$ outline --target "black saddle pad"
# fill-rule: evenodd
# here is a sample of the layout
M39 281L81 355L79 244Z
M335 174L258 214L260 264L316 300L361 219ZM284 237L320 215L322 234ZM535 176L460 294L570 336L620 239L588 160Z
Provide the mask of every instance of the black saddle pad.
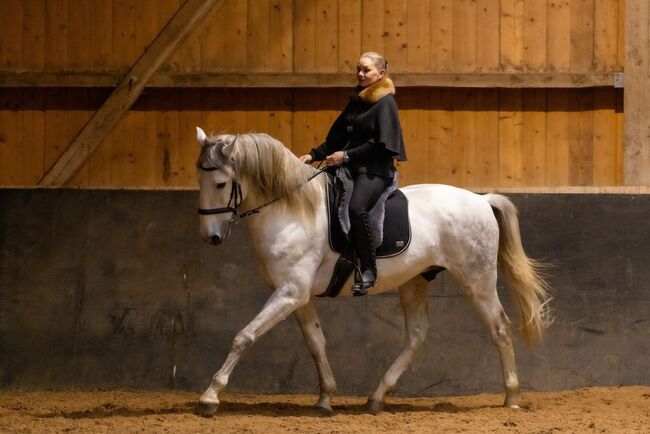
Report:
M382 258L389 257L398 255L407 249L411 240L411 233L408 212L408 200L401 190L397 189L387 198L386 205L383 232L383 241L376 251L376 258ZM330 246L336 253L343 253L348 249L349 245L347 238L342 229L338 218L335 187L333 182L328 182L327 195L327 200L329 223L329 238Z

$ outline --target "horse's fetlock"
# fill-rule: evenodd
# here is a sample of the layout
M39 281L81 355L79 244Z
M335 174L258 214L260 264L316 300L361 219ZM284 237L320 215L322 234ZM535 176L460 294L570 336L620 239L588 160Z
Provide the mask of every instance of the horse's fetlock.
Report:
M220 390L224 388L227 385L228 381L228 376L221 374L216 374L213 376L212 383L212 387L216 389L216 390ZM215 397L216 399L216 395L215 393Z

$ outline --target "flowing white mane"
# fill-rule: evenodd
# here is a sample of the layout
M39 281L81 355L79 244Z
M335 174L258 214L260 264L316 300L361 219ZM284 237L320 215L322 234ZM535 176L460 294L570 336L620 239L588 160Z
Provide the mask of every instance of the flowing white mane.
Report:
M273 205L286 207L287 211L297 213L305 220L312 221L316 212L324 197L325 176L319 176L307 183L308 177L315 172L311 166L303 164L295 155L280 142L267 134L259 133L249 133L237 135L226 134L209 136L196 164L208 167L218 167L233 170L232 161L234 161L234 169L238 177L248 188L248 195L254 195L257 202L263 203L278 198L283 198ZM228 152L229 146L234 146L230 159L224 157Z

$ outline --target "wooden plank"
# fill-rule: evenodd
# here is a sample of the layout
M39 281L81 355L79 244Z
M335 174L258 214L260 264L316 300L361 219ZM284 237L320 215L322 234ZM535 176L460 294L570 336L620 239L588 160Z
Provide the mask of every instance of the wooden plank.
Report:
M270 44L269 38L270 34L270 0L252 0L247 11L247 63L246 71L255 72L271 72L269 64L270 60L269 52Z
M522 69L523 59L523 47L524 35L523 31L524 25L523 19L524 9L524 0L501 0L500 43L500 57L501 69L504 71L517 71Z
M87 71L91 69L90 22L92 4L90 0L78 0L73 2L68 3L67 19L68 23L68 37L67 41L68 63L68 69L78 71Z
M613 89L595 89L594 106L593 155L593 185L600 185L607 186L616 185L616 168L618 144L617 139L616 98L616 91Z
M315 56L315 66L317 71L328 72L336 72L338 68L338 62L337 58L338 48L338 0L317 0L316 5L315 24L316 37L314 42Z
M407 0L393 0L384 4L384 39L384 49L383 53L385 57L389 62L389 68L393 74L408 71L407 65L408 59L408 40L407 36L408 28Z
M523 95L521 90L509 89L502 89L500 93L499 134L499 186L504 186L508 187L517 186L521 186L522 178L523 127L522 118Z
M552 72L564 72L571 71L571 0L556 0L547 3L547 58L548 70Z
M23 148L21 152L24 156L25 160L23 161L24 173L24 185L36 185L43 174L45 169L44 164L45 140L44 89L25 89L23 92L23 102L21 110L23 115Z
M523 106L522 120L523 124L522 143L522 185L527 186L540 186L545 185L546 137L546 91L543 89L531 89L526 91Z
M618 21L619 23L618 10L619 6L617 0L609 0L607 1L598 1L595 3L594 20L594 70L599 71L614 71L618 70Z
M571 72L587 72L593 70L594 58L594 0L571 0Z
M284 89L271 89L263 93L264 105L266 111L265 116L268 116L267 133L274 137L291 149L292 143L291 137L292 125L292 106L291 91Z
M94 0L90 20L90 38L89 36L91 64L93 72L97 73L113 70L111 58L112 56L112 0ZM117 85L119 77L111 75L108 81L114 83L110 87ZM77 83L84 83L80 76Z
M407 8L408 14L407 49L407 61L404 66L406 71L418 73L424 73L430 71L430 48L431 38L430 34L431 28L431 4L430 0L408 0Z
M59 71L68 69L67 54L67 42L68 38L67 21L67 0L52 0L45 3L46 13L45 21L46 25L45 32L46 36L46 70L51 71Z
M0 0L0 68L10 70L23 68L23 4L21 0Z
M137 55L135 48L135 0L114 0L112 10L112 52L110 58L110 64L112 68L120 71L124 71L128 70L135 60Z
M107 188L112 187L111 182L111 174L113 157L112 152L112 147L107 139L103 145L98 147L94 153L89 158L83 167L87 169L88 187ZM106 90L93 89L90 95L89 102L91 108L100 108L110 94L110 91ZM46 168L51 166L49 164ZM143 126L145 129L147 126Z
M271 0L269 14L269 58L268 63L270 71L279 72L291 72L293 68L293 4L292 0Z
M64 185L83 164L88 157L93 152L142 92L146 83L162 63L167 59L183 38L218 0L188 0L142 56L134 65L106 102L83 129L40 182L45 185Z
M453 126L454 130L453 142L453 168L455 184L459 186L470 186L475 185L476 175L476 123L475 119L476 107L476 95L477 91L473 89L463 89L456 92L455 110L453 114L454 122Z
M625 142L624 133L625 135L624 96L622 89L617 92L616 99L616 108L615 112L617 129L616 130L616 172L615 185L625 185L625 155L624 157Z
M476 2L472 0L460 0L455 2L454 7L454 28L463 30L453 32L453 48L454 70L460 72L471 72L476 70L477 40L477 27L476 23L477 17Z
M11 89L4 92L0 97L0 160L2 163L2 170L0 170L0 183L7 185L25 185L27 184L23 171L23 159L29 157L23 151L23 116L22 107L23 89Z
M499 46L500 34L498 30L500 23L500 3L493 0L477 0L476 13L476 71L493 72L498 71L500 66L500 48Z
M202 47L202 41L204 38L204 32L209 23L204 20L195 27L179 45L179 46L165 63L165 70L184 72L195 72L203 70ZM137 47L142 51L147 47ZM179 6L175 5L175 11Z
M625 103L624 162L624 179L625 185L650 185L650 139L647 134L650 129L650 86L648 86L650 58L649 24L650 20L650 7L649 2L642 0L626 0L625 25Z
M569 150L569 185L576 185L581 186L592 185L593 181L593 143L594 115L593 111L594 99L593 90L589 89L573 91L571 101L572 105L570 114L571 130L571 138Z
M45 131L49 132L45 135L44 162L44 172L60 157L71 138L66 136L66 126L63 109L66 105L66 90L62 88L45 89L45 117L44 121L45 125Z
M203 29L202 48L202 71L245 71L247 64L247 45L248 1L226 1L219 9L215 8L206 16L205 23L210 23Z
M475 115L476 123L476 162L475 185L483 185L494 186L498 185L499 175L499 104L499 89L482 89L477 92L476 111Z
M158 131L158 137L156 151L156 160L158 164L156 168L156 181L158 186L174 186L178 173L177 169L179 137L179 115L178 111L179 103L179 91L176 89L162 89L160 92L160 98L165 102L162 107L158 107L155 113L156 130Z
M338 66L337 71L341 73L354 73L359 56L361 53L361 30L362 26L361 21L361 10L362 0L339 0L338 9L339 16L338 47Z
M454 4L453 0L431 0L431 32L430 30L431 42L430 46L431 52L431 68L432 72L448 72L453 70L453 36L455 31L453 18L454 14Z
M547 39L547 7L546 2L528 0L524 3L523 22L523 65L526 71L542 72L546 69Z
M625 45L625 31L626 15L625 0L617 0L618 6L618 13L617 36L617 65L616 69L620 71L624 69L626 52Z
M385 16L384 11L384 0L363 0L361 12L361 29L362 33L361 44L361 52L375 51L381 54L385 54L384 38L385 40L384 19Z
M547 112L546 116L547 120L545 172L546 185L553 186L564 186L569 185L569 157L570 137L572 126L570 122L569 115L571 103L571 91L562 89L547 90Z
M45 67L45 8L42 0L25 0L23 3L23 18L24 22L23 43L23 66L26 70L37 71L42 71Z
M316 12L317 10L315 1L307 2L294 2L294 25L293 29L294 39L294 50L293 54L294 62L294 72L312 72L316 71L316 54L315 50L316 42Z
M196 127L202 125L202 92L198 89L190 89L179 92L177 154L175 172L177 173L173 185L189 187L196 185L196 172L195 163L197 154L195 145L196 141Z
M452 161L453 151L453 125L454 94L458 91L453 89L432 89L431 104L436 104L430 112L430 134L432 138L432 154L433 158L431 171L433 176L432 182L452 184L454 182Z
M611 87L614 81L614 73L564 74L560 73L539 74L535 73L510 74L506 73L476 73L448 74L442 73L420 74L401 73L394 77L395 83L400 86L417 87L463 87L486 88L568 88ZM266 88L323 87L349 87L355 84L354 74L350 72L325 74L315 73L270 73L248 74L218 73L158 73L147 82L147 87L243 87ZM0 87L114 87L119 81L121 75L117 73L60 73L0 72Z

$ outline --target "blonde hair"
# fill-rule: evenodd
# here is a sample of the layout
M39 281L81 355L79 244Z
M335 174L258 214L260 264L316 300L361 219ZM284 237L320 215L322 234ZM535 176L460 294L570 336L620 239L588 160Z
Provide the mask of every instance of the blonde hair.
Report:
M376 52L371 51L362 54L359 58L368 58L378 70L383 70L387 72L388 70L388 62L383 56Z

